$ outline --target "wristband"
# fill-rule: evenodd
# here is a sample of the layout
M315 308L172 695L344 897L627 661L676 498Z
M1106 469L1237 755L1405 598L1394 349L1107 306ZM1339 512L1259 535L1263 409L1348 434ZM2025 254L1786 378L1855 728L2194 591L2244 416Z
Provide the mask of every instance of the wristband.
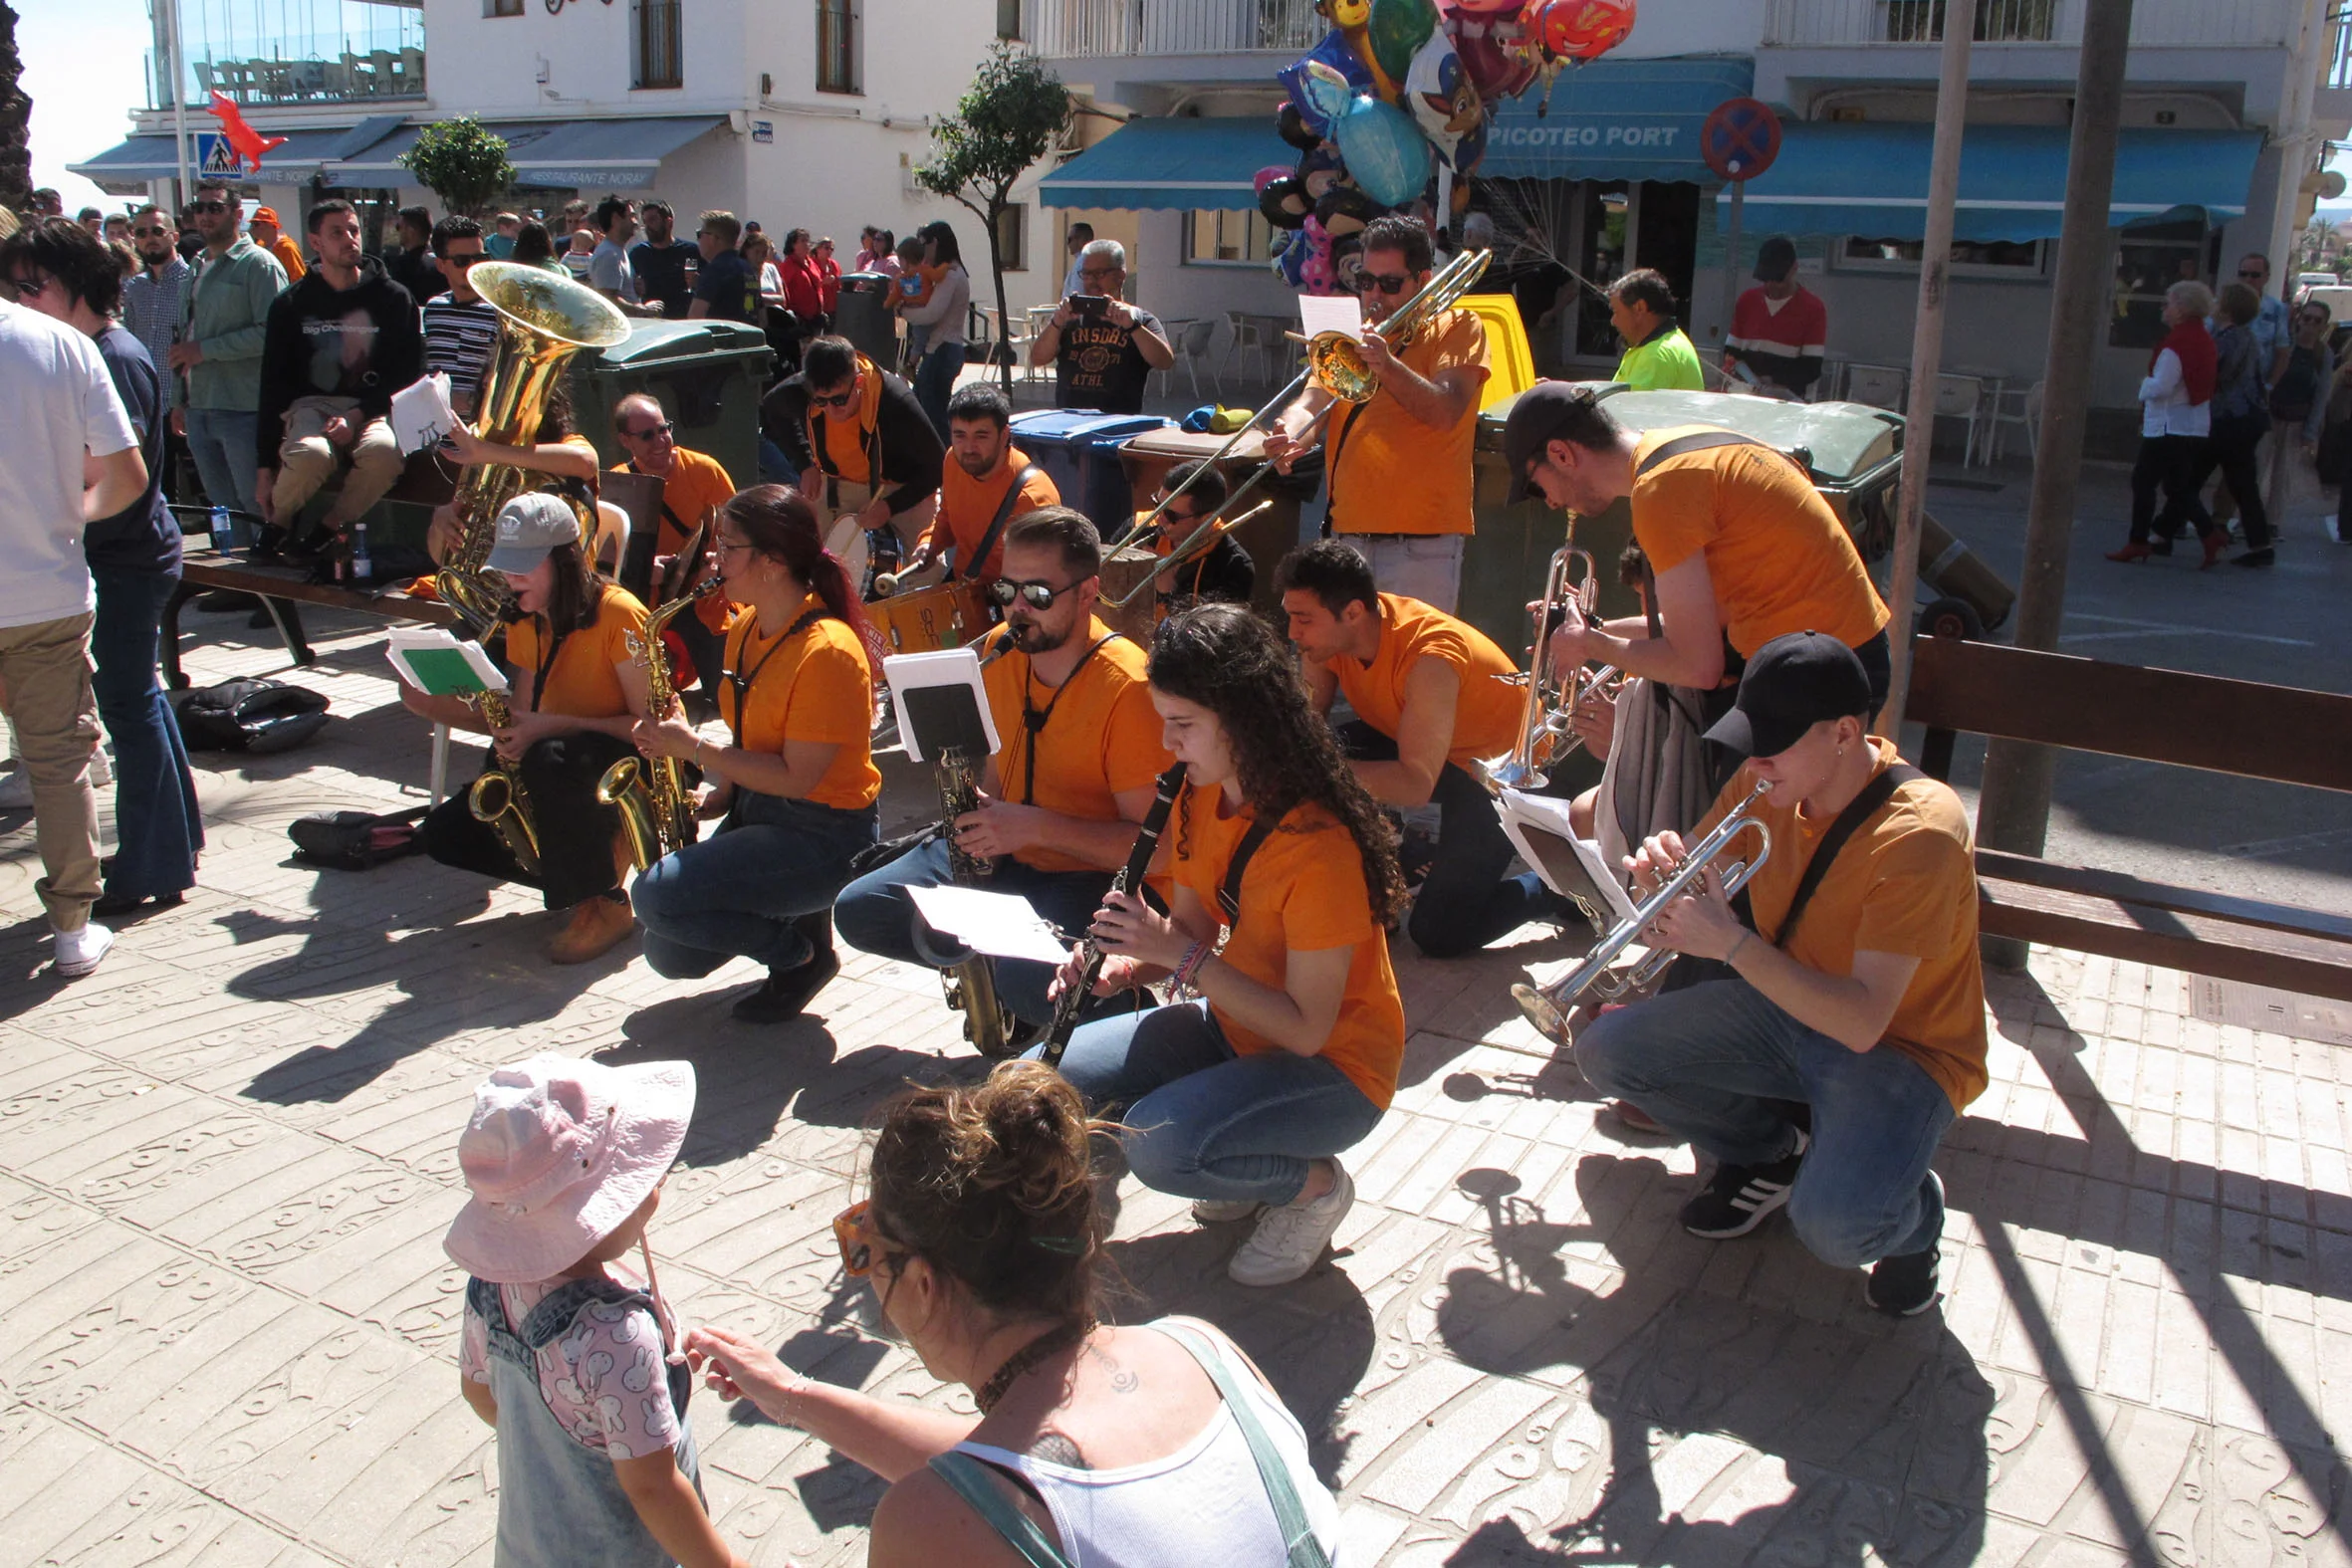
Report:
M1744 928L1740 936L1726 956L1725 962L1728 967L1736 968L1738 955L1753 938L1755 933Z
M1208 946L1205 942L1195 941L1189 946L1173 972L1173 979L1177 985L1189 988L1208 954Z

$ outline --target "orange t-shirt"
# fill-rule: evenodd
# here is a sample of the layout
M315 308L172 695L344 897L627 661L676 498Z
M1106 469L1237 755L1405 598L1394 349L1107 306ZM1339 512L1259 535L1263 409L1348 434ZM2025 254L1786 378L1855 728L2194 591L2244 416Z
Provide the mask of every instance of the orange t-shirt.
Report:
M921 544L935 553L951 545L956 550L955 575L986 582L1001 573L1004 532L1009 532L1011 524L1029 512L1061 502L1057 485L1042 470L1023 487L1022 498L1008 516L1007 526L977 571L970 569L970 558L987 534L1016 477L1031 461L1019 448L1009 448L1003 465L986 479L974 479L952 455L944 466L936 515Z
M1811 629L1856 648L1868 641L1891 620L1847 532L1805 475L1792 461L1771 448L1746 443L1707 448L1670 458L1653 471L1638 473L1651 452L1667 442L1709 428L1682 426L1644 432L1638 439L1631 506L1633 533L1659 575L1703 552L1731 646L1745 658L1775 636Z
M1110 636L1056 693L1034 677L1031 656L1018 650L1005 654L984 672L985 688L1001 747L995 758L1000 797L1081 820L1119 820L1116 793L1149 786L1172 762L1161 741L1162 725L1148 695L1145 650L1124 636ZM1058 850L1033 847L1015 858L1043 872L1100 868ZM1110 630L1096 617L1083 633L1089 643L1101 641ZM1047 713L1042 730L1032 733L1025 714Z
M1468 535L1474 531L1473 460L1480 400L1475 392L1464 415L1453 426L1438 430L1415 419L1389 392L1380 391L1362 405L1333 412L1326 446L1332 457L1330 516L1334 534ZM1484 325L1474 313L1454 309L1436 316L1398 356L1407 367L1426 379L1455 368L1470 368L1482 386L1491 366Z
M641 638L648 611L626 590L606 583L592 623L564 637L542 682L540 664L548 653L542 640L548 630L546 618L536 614L510 624L507 633L507 659L518 671L530 675L538 686L534 707L540 712L588 719L616 718L631 712L616 669L638 657L630 639Z
M883 387L882 372L863 354L857 356L858 371L864 376L858 406L846 416L836 409L820 410L813 397L809 403L810 448L817 451L816 425L823 423L823 449L830 461L832 473L845 483L872 484L868 446L876 426Z
M656 529L656 555L673 555L682 550L707 509L724 507L737 490L726 470L715 458L681 447L676 448L672 471L663 477L662 514ZM720 594L697 604L692 612L712 633L723 633L728 625L731 607ZM622 461L613 468L638 473L631 461Z
M1222 960L1259 984L1279 989L1286 984L1289 953L1353 948L1340 1011L1321 1053L1380 1108L1387 1108L1395 1092L1405 1040L1404 1014L1384 932L1373 920L1359 850L1343 827L1316 806L1295 807L1264 840L1246 868L1239 892L1240 913L1221 954ZM1187 785L1168 832L1174 843L1173 877L1178 886L1189 887L1213 918L1223 919L1218 897L1234 852L1255 818L1247 806L1222 815L1223 788ZM1238 1054L1252 1054L1285 1048L1241 1024L1211 1005L1219 1024Z
M777 638L759 636L756 612L742 607L727 626L726 667L731 676L751 682L739 700L736 678L721 682L718 710L743 750L781 754L787 741L836 744L838 748L824 775L805 797L813 802L850 810L870 805L878 795L882 779L870 756L873 693L865 648L847 624L829 615L821 616L782 647Z
M290 284L301 281L307 274L308 268L299 245L288 235L282 232L272 242L269 251L280 263Z
M1900 784L1887 804L1857 829L1823 877L1787 947L1791 958L1822 974L1848 978L1856 951L1882 952L1921 960L1887 1027L1884 1044L1913 1059L1939 1083L1959 1111L1987 1087L1988 1032L1979 940L1979 901L1969 817L1957 793L1941 782L1919 780ZM1794 799L1779 804L1776 790L1764 796L1754 813L1771 834L1772 852L1748 887L1757 928L1767 939L1777 935L1798 883L1830 821L1805 817ZM1743 767L1692 837L1703 835L1753 789L1757 781ZM1893 743L1873 736L1881 769L1898 759ZM1754 852L1754 834L1747 834L1732 847L1741 859Z
M1517 663L1476 628L1417 599L1382 592L1378 597L1382 627L1379 645L1368 664L1344 654L1330 664L1340 691L1359 718L1394 740L1400 732L1410 670L1423 658L1439 658L1455 670L1459 684L1454 730L1447 761L1461 768L1508 751L1516 741L1524 702L1522 691L1496 677L1518 673Z

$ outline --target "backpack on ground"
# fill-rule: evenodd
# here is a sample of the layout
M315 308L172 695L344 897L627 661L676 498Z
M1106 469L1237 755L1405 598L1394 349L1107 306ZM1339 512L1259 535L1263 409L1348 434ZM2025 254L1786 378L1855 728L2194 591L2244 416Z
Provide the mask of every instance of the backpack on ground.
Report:
M354 810L315 813L296 820L288 829L299 859L325 867L359 871L417 851L421 847L416 826L429 808L419 807L403 813L378 815Z
M327 724L328 698L314 691L274 680L246 679L175 693L172 699L183 739L188 750L216 750L266 754L287 750L311 738Z

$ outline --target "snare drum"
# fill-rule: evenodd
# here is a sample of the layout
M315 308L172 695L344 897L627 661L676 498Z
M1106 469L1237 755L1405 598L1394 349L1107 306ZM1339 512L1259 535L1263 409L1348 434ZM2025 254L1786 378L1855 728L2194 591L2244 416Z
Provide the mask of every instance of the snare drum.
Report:
M981 593L975 585L960 581L904 591L882 599L868 601L862 606L892 654L938 651L973 640L989 623Z
M1164 616L1159 589L1139 590L1140 583L1165 559L1150 548L1130 546L1117 550L1102 560L1100 571L1101 590L1096 612L1111 628L1148 648L1154 629ZM1111 602L1134 591L1134 600L1124 608L1114 609Z

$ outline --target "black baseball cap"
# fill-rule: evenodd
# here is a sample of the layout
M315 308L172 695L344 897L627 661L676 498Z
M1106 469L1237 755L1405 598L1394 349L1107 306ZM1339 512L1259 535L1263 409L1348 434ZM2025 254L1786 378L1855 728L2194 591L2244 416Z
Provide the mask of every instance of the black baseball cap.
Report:
M1847 717L1868 717L1872 706L1869 679L1856 653L1836 638L1812 630L1779 636L1764 644L1747 662L1733 710L1705 733L1707 738L1744 757L1773 758L1793 746L1817 723Z
M1510 477L1508 500L1515 503L1538 496L1528 469L1554 438L1563 436L1587 444L1602 431L1613 434L1614 423L1599 406L1589 387L1557 380L1539 380L1515 400L1506 421L1503 450Z
M1793 240L1783 235L1772 235L1761 243L1752 277L1764 283L1778 283L1787 278L1796 268L1798 257Z

